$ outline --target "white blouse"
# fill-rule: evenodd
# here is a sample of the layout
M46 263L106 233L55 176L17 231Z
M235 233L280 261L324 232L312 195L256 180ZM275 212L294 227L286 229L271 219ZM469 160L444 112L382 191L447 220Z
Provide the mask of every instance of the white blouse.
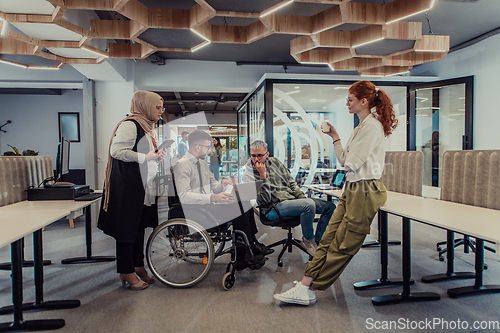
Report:
M345 167L348 171L347 181L354 182L362 180L377 179L381 178L385 161L384 134L383 126L373 114L369 114L353 131L344 150L341 145L335 146L335 152L337 159L341 166Z
M111 156L116 159L125 162L136 162L140 164L144 164L146 154L133 151L132 149L134 146L137 136L137 129L135 124L131 121L126 121L121 123L116 132L111 144L110 151ZM146 180L142 180L145 187L146 194L144 200L144 205L149 206L155 203L155 194L156 190L153 184L153 180L156 176L157 170L157 164L155 160L147 162L148 171ZM145 137L148 141L150 150L154 148L150 135L146 133Z

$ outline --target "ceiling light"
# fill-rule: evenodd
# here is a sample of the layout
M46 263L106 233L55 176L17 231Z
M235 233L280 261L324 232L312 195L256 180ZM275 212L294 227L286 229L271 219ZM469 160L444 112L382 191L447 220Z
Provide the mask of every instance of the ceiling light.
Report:
M387 76L393 76L403 74L409 73L411 71L407 70L405 71L399 72L397 73L384 75Z
M61 68L57 67L52 67L36 66L27 66L28 69L43 69L54 70L58 70Z
M102 56L106 58L110 57L106 54L105 54L102 52L103 51L99 52L87 47L88 46L83 46L80 48L89 52L91 52L100 56Z
M355 48L365 45L375 42L385 39L385 37L383 37L373 40L363 43L353 46L353 48Z
M436 0L433 0L429 8L416 12L400 18L394 20L386 23L386 24L390 24L407 18L413 16L427 11L433 8L434 5Z
M422 88L417 88L416 91L421 91L425 90L438 89L443 88L439 86L435 86L437 87Z
M20 64L13 62L0 59L0 62L11 65L24 68L27 68L28 66L21 64Z
M190 30L192 31L207 41L210 42L210 40L203 35L192 28Z
M271 10L266 13L265 13L260 16L261 18L266 16L277 10L282 8L287 5L293 2L295 0L291 0Z
M297 89L300 89L300 86L296 86L293 88Z
M347 86L338 86L334 88L334 90L343 89L349 89L349 87Z
M327 26L327 27L314 32L313 33L313 34L317 34L325 31L331 28L331 26Z
M299 93L301 91L299 90L295 90L297 91L292 91L287 93L288 95L293 94Z
M326 65L329 63L323 62L313 62L301 61L301 64L315 64L322 65Z
M333 71L335 70L332 64L330 63L328 63L328 67Z
M192 49L191 52L194 52L200 49L205 46L210 44L210 41L205 41L204 43L200 44Z
M440 50L436 49L434 50L420 49L416 49L413 51L418 52L435 52L439 53L444 52L449 52L446 50Z

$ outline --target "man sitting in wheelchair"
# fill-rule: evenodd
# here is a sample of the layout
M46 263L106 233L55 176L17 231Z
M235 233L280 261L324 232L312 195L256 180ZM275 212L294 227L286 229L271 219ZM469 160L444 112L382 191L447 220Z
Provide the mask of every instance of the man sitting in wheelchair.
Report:
M250 205L237 202L233 194L225 192L226 186L234 182L229 179L222 179L220 183L216 180L210 170L205 158L211 147L212 139L208 133L196 129L188 136L189 150L176 164L173 169L173 177L178 196L182 205L182 212L173 213L175 217L184 217L197 223L207 230L231 222L234 230L242 231L246 235L247 241L240 235L241 241L236 244L246 243L246 250L242 251L238 248L235 266L239 270L248 267L253 269L262 267L266 259L264 256L273 252L264 245L258 242L256 237L257 229L252 208L248 209ZM248 262L249 256L244 253L251 251L254 262Z

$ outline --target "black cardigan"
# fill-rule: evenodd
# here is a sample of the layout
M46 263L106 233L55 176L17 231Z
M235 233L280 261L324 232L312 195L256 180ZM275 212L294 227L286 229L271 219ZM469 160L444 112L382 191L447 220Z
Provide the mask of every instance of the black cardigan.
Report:
M124 162L113 158L110 179L110 192L107 212L103 210L103 199L101 202L101 207L97 226L106 234L112 236L117 241L131 243L135 240L140 227L142 211L144 206L145 188L142 180L147 178L147 162L140 164L136 162ZM149 152L149 142L145 139L141 141L145 134L140 125L134 120L127 120L132 122L136 125L137 131L137 136L136 141L132 150L146 154ZM158 224L158 215L154 213L150 221L145 221L145 227L156 227ZM157 205L155 204L151 206L157 213Z

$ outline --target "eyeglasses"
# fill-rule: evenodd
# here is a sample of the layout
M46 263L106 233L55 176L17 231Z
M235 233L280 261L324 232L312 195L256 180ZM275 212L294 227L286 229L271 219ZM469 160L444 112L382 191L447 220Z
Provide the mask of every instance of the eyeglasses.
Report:
M346 102L350 104L351 102L352 104L353 100L349 98L346 98Z
M164 112L165 110L165 108L163 107L156 107L156 109L161 111Z
M206 148L210 148L211 146L212 145L208 145L196 144L198 145Z
M259 158L259 159L266 155L267 153L265 154L252 154L250 155L252 159L253 158Z

